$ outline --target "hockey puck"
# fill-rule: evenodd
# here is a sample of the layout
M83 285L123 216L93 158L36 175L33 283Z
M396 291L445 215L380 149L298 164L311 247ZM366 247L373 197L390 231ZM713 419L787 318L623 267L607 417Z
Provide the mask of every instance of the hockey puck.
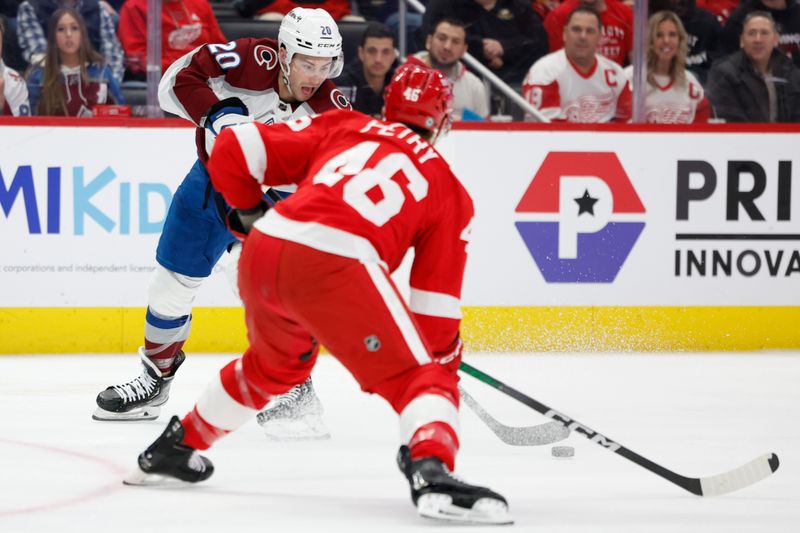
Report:
M569 446L553 446L551 449L551 456L559 458L570 458L574 456L575 451L573 447Z

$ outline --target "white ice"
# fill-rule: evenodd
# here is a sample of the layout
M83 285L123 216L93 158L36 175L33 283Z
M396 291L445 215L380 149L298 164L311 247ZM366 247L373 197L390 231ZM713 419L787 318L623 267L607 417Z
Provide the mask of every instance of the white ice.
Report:
M160 419L152 422L99 422L91 420L95 395L106 385L128 380L140 372L135 354L113 355L0 356L0 532L160 533L333 532L453 531L457 528L419 519L411 503L406 482L394 464L398 436L396 416L380 398L363 394L346 371L330 356L321 357L313 376L333 438L325 442L277 443L266 441L254 420L207 452L217 468L213 477L203 484L178 488L123 487L121 480L134 465L136 456L160 433L170 415L187 413L211 377L233 356L191 354L175 381L172 396ZM769 451L779 454L781 466L773 476L740 491L716 498L699 498L575 433L562 443L576 447L574 459L551 458L550 447L512 447L502 443L469 409L462 412L462 445L456 471L468 481L489 486L506 496L517 524L506 527L482 527L481 531L582 532L640 533L645 532L798 532L800 526L800 354L767 352L742 354L577 355L567 354L469 354L466 361L660 464L693 478L727 471ZM546 418L466 375L461 381L483 406L505 425L543 424Z

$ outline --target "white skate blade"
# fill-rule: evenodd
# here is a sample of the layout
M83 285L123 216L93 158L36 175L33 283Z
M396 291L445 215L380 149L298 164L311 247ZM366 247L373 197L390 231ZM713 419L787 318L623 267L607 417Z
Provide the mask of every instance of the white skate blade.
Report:
M161 474L157 474L147 473L143 471L137 466L134 470L129 473L123 480L123 485L134 486L157 487L174 487L194 485L197 484L178 479L174 477Z
M160 414L160 407L156 406L144 406L125 412L114 412L105 410L99 407L96 408L91 418L99 421L138 421L153 420L157 419Z
M269 440L281 442L306 441L317 440L326 440L331 438L331 434L320 417L314 416L307 416L294 419L288 419L284 418L271 420L263 423L259 422L266 436Z
M472 508L468 509L453 505L451 496L445 494L429 493L419 497L417 504L418 513L423 517L457 523L502 525L513 524L513 519L509 513L507 505L501 501L491 498L482 498L476 501Z

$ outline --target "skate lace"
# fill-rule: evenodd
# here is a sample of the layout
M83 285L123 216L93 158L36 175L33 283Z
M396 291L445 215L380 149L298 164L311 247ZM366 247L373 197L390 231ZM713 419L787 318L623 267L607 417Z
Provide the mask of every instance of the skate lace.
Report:
M275 398L276 406L280 405L284 405L288 407L292 406L297 403L297 402L302 395L302 390L303 384L295 386L287 392Z
M136 378L127 383L112 387L126 403L145 398L152 393L156 386L157 382L146 370Z

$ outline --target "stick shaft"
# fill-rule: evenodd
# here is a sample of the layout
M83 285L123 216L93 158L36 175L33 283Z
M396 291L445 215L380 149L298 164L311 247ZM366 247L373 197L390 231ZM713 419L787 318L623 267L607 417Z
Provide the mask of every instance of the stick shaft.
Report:
M699 479L689 478L680 475L638 454L572 418L528 396L505 384L474 367L462 361L460 365L460 370L506 394L546 416L560 423L572 431L581 434L593 442L613 452L618 454L694 494L699 495L703 494Z

